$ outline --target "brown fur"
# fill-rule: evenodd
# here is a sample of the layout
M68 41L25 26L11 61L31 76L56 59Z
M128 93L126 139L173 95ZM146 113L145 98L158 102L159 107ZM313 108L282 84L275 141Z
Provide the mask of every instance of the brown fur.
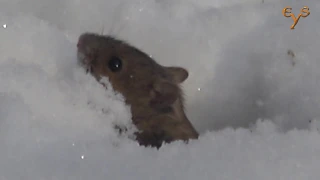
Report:
M104 76L108 78L114 89L119 92L125 97L126 103L131 106L132 118L133 122L140 132L136 134L136 138L140 145L158 147L164 142L168 143L177 140L185 140L198 138L198 134L184 113L184 101L181 88L178 85L187 79L188 73L185 69L178 67L165 67L160 65L145 53L134 47L122 41L116 39L110 36L106 36L90 33L84 33L79 37L78 48L78 57L80 63L86 68L90 70L92 75L99 79ZM109 68L108 63L112 57L116 57L120 59L122 63L121 70L114 72Z

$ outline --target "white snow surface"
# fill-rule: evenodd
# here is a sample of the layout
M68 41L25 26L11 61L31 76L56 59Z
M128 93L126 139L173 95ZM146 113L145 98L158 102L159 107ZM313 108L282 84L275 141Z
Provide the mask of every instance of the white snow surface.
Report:
M290 180L318 180L320 176L320 135L318 131L320 115L320 57L319 53L320 41L320 0L138 0L29 0L0 0L0 165L0 180L150 180L172 179L177 180L273 180L277 179ZM114 124L131 127L131 114L129 106L125 105L122 95L112 90L111 86L106 90L91 76L86 74L76 63L76 43L79 35L86 31L114 35L141 49L154 57L161 65L185 67L191 75L183 84L186 97L186 108L187 116L201 134L198 140L193 140L186 144L179 141L165 145L159 149L141 147L127 136L118 136L113 129ZM309 6L311 14L306 18L301 18L294 30L290 29L293 19L282 16L282 9L287 6L291 6L296 16L303 6Z

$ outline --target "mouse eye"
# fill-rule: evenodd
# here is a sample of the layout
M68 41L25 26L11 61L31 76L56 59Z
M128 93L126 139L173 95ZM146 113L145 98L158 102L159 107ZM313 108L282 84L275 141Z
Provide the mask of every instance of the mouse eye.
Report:
M114 72L120 71L122 67L122 63L121 59L120 59L117 57L111 57L108 63L108 66L111 71Z

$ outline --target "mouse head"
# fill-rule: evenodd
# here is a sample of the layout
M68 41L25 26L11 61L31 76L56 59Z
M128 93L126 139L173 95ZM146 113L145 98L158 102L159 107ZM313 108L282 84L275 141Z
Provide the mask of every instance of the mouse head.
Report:
M178 85L188 78L188 73L185 69L178 67L165 67L158 64L148 55L136 48L122 41L116 39L110 36L106 36L90 33L84 33L79 38L77 46L78 48L78 60L80 64L98 80L103 77L107 77L115 90L123 94L126 100L130 104L138 104L154 108L169 108L177 99L181 97L181 91Z

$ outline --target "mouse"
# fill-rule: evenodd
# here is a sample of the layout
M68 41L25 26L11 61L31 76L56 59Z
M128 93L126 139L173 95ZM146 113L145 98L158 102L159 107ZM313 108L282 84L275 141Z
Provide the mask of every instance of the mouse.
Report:
M138 130L135 134L135 139L141 146L154 147L159 148L165 143L169 143L179 140L187 142L191 139L198 139L199 135L194 127L185 114L184 99L184 95L181 85L189 76L188 72L185 68L173 66L164 66L159 64L149 55L125 41L119 39L114 36L105 35L89 32L85 32L79 36L77 44L77 59L79 64L99 82L103 77L107 77L114 90L122 94L127 105L129 105L132 115L132 121Z

